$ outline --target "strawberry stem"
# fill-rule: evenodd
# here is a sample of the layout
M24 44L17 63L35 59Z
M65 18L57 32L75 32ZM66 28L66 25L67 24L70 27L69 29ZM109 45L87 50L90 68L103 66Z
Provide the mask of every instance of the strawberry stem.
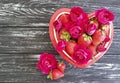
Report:
M47 80L48 79L50 78L52 81L52 68L50 72L47 76Z
M64 30L60 36L60 38L65 40L68 41L69 41L71 37L69 33L70 32L65 31Z
M63 64L63 61L58 61L58 64L61 65Z

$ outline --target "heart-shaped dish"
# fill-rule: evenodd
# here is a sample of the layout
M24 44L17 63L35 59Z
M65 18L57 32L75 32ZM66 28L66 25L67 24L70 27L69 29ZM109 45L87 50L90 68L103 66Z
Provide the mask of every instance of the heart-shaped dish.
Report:
M109 48L112 42L113 38L114 31L113 26L113 25L112 21L111 21L108 27L109 27L108 35L110 39L109 41L105 43L104 48L105 46L106 50L102 52L98 52L94 57L94 59L91 58L86 64L80 64L75 60L67 53L65 49L60 51L58 49L57 51L63 58L74 66L80 68L84 68L89 66L90 65L91 65L101 58L107 51ZM69 16L70 12L71 9L67 8L62 8L58 10L53 14L53 15L50 20L49 27L49 32L50 38L55 49L59 41L59 35L57 30L55 29L53 24L55 20L56 21L61 15L66 14L68 14ZM87 17L91 18L95 17L95 13L94 12L87 15L89 16Z

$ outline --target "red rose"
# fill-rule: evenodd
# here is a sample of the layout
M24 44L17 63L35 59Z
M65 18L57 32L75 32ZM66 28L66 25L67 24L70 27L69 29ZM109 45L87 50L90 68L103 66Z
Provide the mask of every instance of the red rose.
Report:
M97 50L99 52L103 52L108 48L106 48L102 45L100 45L102 44L98 45Z
M78 19L82 17L83 16L81 16L83 12L82 8L78 7L73 7L70 12L70 14L71 20L75 22L79 20Z
M77 23L79 26L83 26L89 23L89 21L90 21L87 13L85 12L83 12L78 19Z
M57 45L56 48L56 50L60 50L58 51L64 50L64 49L66 45L66 41L64 40L60 40Z
M53 54L44 53L40 55L40 59L37 65L37 68L43 72L41 73L48 74L49 74L52 68L53 69L57 67L57 62Z
M58 32L62 27L62 25L61 21L57 20L53 22L54 29L55 28Z
M88 14L81 9L83 8L77 7L73 7L70 12L70 16L72 21L77 23L77 24L81 26L82 25L87 24L89 21Z
M74 38L78 38L81 34L82 36L83 30L80 26L79 26L75 26L70 29L70 35Z
M89 49L88 50L86 46L80 45L76 45L74 49L74 53L72 57L72 58L78 62L76 63L82 64L86 64L92 57L92 53Z
M96 11L95 14L99 22L103 24L109 24L109 20L110 21L114 20L114 14L105 8L103 8L101 9Z

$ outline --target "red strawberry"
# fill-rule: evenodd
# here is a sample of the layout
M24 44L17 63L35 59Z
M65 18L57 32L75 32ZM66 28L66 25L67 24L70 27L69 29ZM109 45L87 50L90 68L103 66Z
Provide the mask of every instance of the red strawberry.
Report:
M96 47L97 46L91 45L87 48L90 50L91 50L93 56L95 56L97 54Z
M93 35L92 37L93 43L92 41L93 45L97 45L96 46L100 44L101 42L102 44L102 40L103 42L106 37L106 35L105 31L99 29L97 30L96 31Z
M69 55L73 55L74 53L74 47L78 44L74 41L71 40L67 42L66 45L66 51Z
M66 67L66 64L62 62L58 62L57 69L59 69L63 74Z
M52 79L55 80L60 78L64 76L64 75L61 71L57 69L53 69L52 74Z
M62 14L59 18L59 19L62 23L64 25L70 21L70 15L68 14Z
M92 42L92 40L91 36L87 35L88 34L85 34L81 35L78 39L78 44L81 45L89 46Z
M50 80L55 80L60 78L64 76L64 75L61 71L57 69L52 69L54 70L51 70L50 74L46 77L52 79Z

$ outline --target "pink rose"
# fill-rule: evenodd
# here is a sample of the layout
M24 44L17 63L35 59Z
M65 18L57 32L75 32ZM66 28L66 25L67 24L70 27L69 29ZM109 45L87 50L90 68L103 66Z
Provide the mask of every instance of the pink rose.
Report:
M62 27L62 25L61 21L57 20L53 22L54 29L55 28L58 32Z
M96 30L96 28L97 28L95 24L89 24L86 28L86 33L89 35L93 35Z
M105 8L103 8L101 9L96 11L95 14L99 22L103 24L109 24L109 20L110 21L114 20L114 14Z
M73 7L70 12L70 16L72 21L77 23L77 24L81 26L81 25L86 24L89 22L88 14L81 9L83 8L77 7Z
M81 34L82 36L83 30L80 26L79 26L75 26L73 27L69 30L70 34L73 38L78 38Z
M56 48L56 50L60 50L58 51L64 50L64 49L66 45L66 41L64 40L60 40L57 45Z
M43 72L41 73L48 74L49 74L52 68L53 69L57 67L57 62L53 54L44 53L40 55L40 57L39 61L37 65L37 68Z
M77 23L80 27L81 26L88 24L90 20L89 19L88 14L85 12L83 12L78 19Z
M109 42L110 40L110 36L109 38L108 34L104 40L104 42Z
M106 49L103 45L99 45L97 48L97 51L100 52L104 52Z
M76 45L74 49L74 53L72 57L72 58L78 62L76 63L82 64L86 64L92 57L92 53L89 49L88 50L86 46L80 45Z
M73 7L70 12L70 14L71 20L75 22L79 20L79 18L82 18L82 15L81 15L83 12L82 8L78 7Z

